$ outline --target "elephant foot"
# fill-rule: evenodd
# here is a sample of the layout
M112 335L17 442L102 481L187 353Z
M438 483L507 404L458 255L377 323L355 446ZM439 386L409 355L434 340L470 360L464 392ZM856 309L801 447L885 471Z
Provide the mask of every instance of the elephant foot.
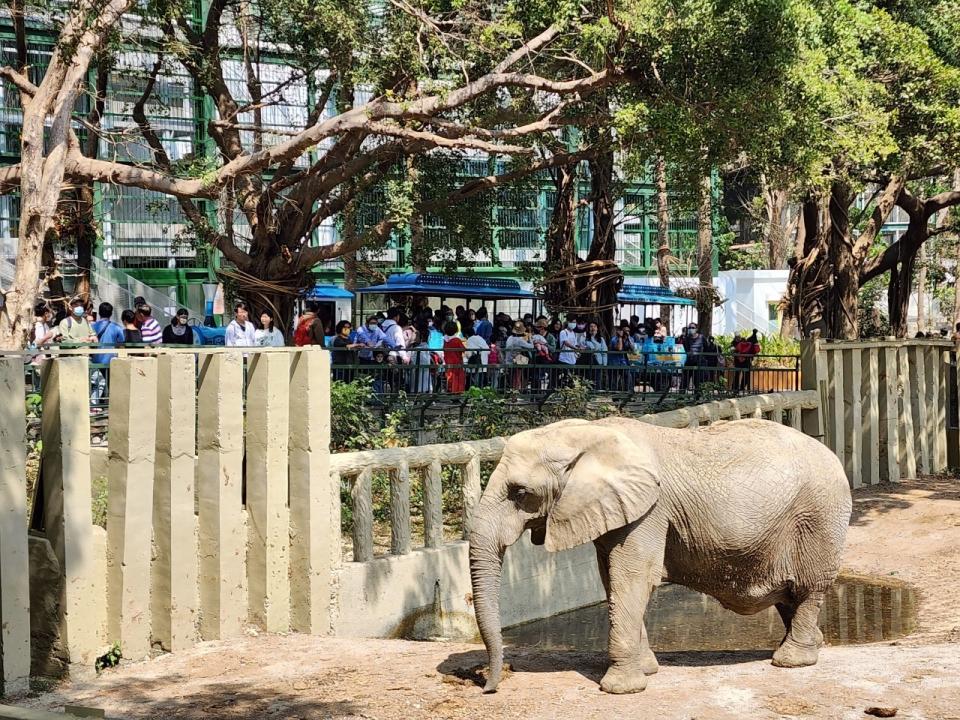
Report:
M788 668L804 667L815 665L817 661L820 643L816 642L809 644L799 644L788 637L774 653L772 661L773 666Z
M644 671L640 666L631 666L626 668L615 664L610 666L600 683L600 687L602 691L613 694L625 694L641 692L646 688L647 680Z
M642 651L639 661L639 667L643 674L648 676L656 674L660 668L656 657L651 649L648 647Z

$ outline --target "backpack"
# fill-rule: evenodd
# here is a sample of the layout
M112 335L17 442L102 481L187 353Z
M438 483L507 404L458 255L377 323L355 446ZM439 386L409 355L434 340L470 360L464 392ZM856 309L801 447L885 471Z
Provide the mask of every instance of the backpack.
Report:
M314 322L317 320L316 316L307 317L301 318L296 328L293 336L294 344L300 347L312 344L311 342L310 331Z

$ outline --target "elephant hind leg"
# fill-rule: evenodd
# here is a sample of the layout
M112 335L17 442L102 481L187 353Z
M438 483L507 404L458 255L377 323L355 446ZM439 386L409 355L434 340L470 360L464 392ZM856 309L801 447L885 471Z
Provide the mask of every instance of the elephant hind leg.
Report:
M796 613L796 604L791 601L777 602L775 606L780 616L785 628L785 635L782 641L785 641L791 630L793 620Z
M808 592L797 605L784 640L773 656L773 665L780 667L802 667L816 664L823 637L818 625L818 620L824 597L824 592ZM786 619L781 609L781 616L786 624Z

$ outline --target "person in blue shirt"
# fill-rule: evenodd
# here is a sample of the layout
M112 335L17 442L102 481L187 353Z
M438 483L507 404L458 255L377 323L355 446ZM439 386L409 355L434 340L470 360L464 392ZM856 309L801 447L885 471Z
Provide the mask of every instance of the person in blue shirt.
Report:
M475 334L481 337L489 345L493 336L494 329L493 325L488 319L488 313L485 306L481 306L476 312L475 316L476 320L474 324L474 330Z
M122 345L126 337L123 328L112 320L113 306L107 302L102 302L98 309L98 320L93 323L91 327L96 336L98 345L104 348L114 348ZM102 369L92 369L91 374L91 403L94 407L95 412L102 411L97 406L106 391L108 382L108 366L116 354L112 353L98 353L91 356L91 362L95 365L103 365Z
M365 325L356 332L356 338L351 341L363 346L357 355L361 364L373 363L373 354L372 349L378 347L382 347L386 340L386 335L380 327L377 315L372 315L367 318Z
M112 319L114 307L109 302L102 302L98 309L98 320L91 325L97 339L98 346L105 348L114 348L123 344L125 337L123 328ZM115 357L115 353L100 353L92 355L91 360L94 364L106 365Z

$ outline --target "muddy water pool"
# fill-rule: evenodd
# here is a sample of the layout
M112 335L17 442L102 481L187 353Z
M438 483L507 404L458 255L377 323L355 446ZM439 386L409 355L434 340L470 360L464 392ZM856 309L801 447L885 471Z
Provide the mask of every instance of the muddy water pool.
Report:
M784 634L784 626L774 607L751 616L741 616L725 609L712 598L679 585L663 584L656 590L646 612L646 624L652 649L662 651L701 650L758 650L776 648ZM917 599L915 590L904 583L891 579L841 576L827 596L818 621L828 645L860 644L894 639L910 634L916 628ZM606 604L602 603L505 629L504 640L507 645L538 647L546 649L606 650L609 622Z

